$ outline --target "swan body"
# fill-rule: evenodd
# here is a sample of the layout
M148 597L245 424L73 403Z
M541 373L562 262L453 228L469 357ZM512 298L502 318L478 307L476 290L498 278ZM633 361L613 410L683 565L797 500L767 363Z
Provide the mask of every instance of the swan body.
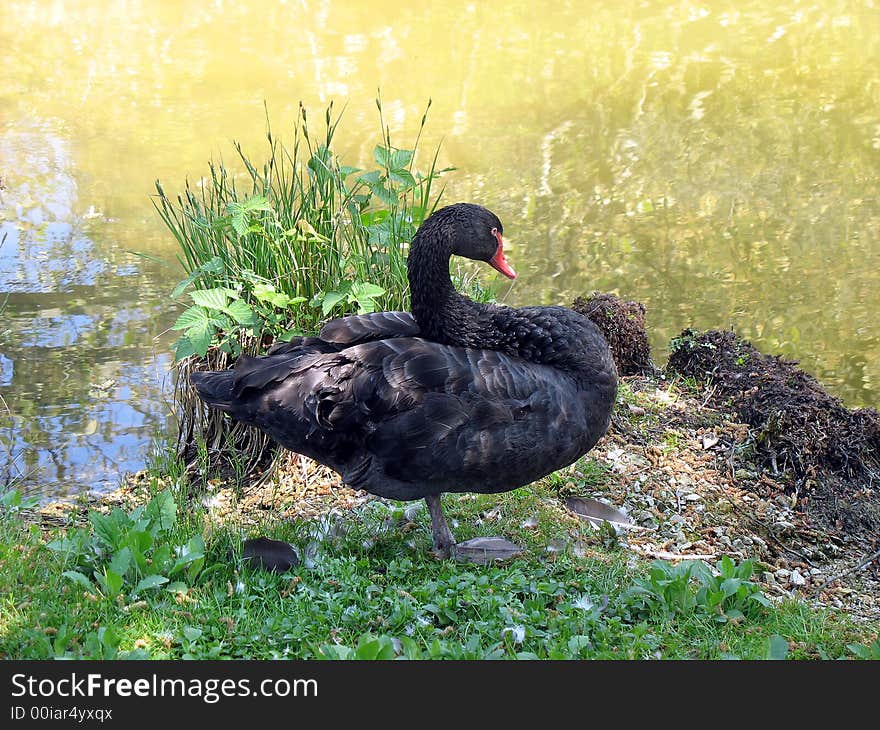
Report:
M348 486L398 500L426 499L430 508L436 551L446 555L454 545L439 504L440 492L503 492L523 486L571 463L590 450L608 429L618 378L607 343L591 321L566 307L509 307L476 303L456 293L449 278L449 257L455 254L486 261L508 276L516 276L504 257L501 221L484 207L461 203L437 211L423 223L413 241L408 264L413 311L349 316L327 323L316 338L300 338L274 346L264 357L242 357L232 371L192 373L191 380L203 401L265 432L283 446L337 470Z

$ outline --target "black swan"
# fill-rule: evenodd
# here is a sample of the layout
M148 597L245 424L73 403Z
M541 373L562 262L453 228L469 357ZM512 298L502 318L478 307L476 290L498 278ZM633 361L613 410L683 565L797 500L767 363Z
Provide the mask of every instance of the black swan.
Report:
M561 306L513 308L474 302L456 292L448 274L451 254L486 262L511 279L517 276L504 257L501 221L491 211L474 204L460 203L437 210L421 225L412 242L407 265L413 312L385 312L344 317L327 323L317 336L278 344L262 357L242 357L233 370L191 373L190 379L204 402L266 432L281 445L337 470L348 486L395 500L425 499L430 512L435 553L446 558L456 546L441 509L441 492L501 493L527 484L572 463L594 446L608 428L617 388L617 374L607 342L587 317Z

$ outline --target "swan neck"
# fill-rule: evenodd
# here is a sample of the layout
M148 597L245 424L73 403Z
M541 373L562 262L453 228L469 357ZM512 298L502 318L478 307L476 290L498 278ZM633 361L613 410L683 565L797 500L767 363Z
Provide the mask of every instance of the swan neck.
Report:
M412 313L424 337L440 342L445 341L445 312L461 300L452 283L449 273L449 263L452 253L452 232L447 227L431 226L420 230L413 239L407 263L410 288Z

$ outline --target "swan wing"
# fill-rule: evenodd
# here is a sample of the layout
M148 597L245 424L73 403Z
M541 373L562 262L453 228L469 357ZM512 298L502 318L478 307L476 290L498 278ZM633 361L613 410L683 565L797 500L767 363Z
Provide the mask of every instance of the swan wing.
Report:
M319 336L321 340L333 344L349 346L384 339L402 337L413 337L419 335L419 328L411 314L407 312L392 311L349 316L330 321L320 330Z

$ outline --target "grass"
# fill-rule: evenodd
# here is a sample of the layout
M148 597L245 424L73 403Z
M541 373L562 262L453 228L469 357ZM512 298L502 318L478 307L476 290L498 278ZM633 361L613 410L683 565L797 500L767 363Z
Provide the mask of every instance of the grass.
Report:
M19 659L55 658L407 658L710 659L733 658L854 658L871 656L873 636L846 617L791 600L780 603L749 601L747 596L760 593L744 564L725 566L737 582L719 611L698 582L682 580L676 569L636 562L610 539L559 509L557 491L548 480L502 495L448 495L443 498L458 539L502 533L527 548L526 556L504 565L479 566L432 559L428 515L417 503L371 502L331 523L326 520L283 522L267 516L259 532L292 542L306 562L282 576L241 565L240 546L244 531L237 525L219 527L196 502L183 503L184 488L161 490L154 480L154 504L134 517L164 520L155 533L145 571L170 573L190 546L189 560L163 583L157 577L138 588L144 574L117 557L127 538L109 538L101 517L89 528L67 528L67 541L80 541L73 550L58 550L62 527L48 534L25 522L11 499L0 518L0 656ZM122 584L104 585L107 574L128 565ZM154 465L157 475L171 470L167 463Z

